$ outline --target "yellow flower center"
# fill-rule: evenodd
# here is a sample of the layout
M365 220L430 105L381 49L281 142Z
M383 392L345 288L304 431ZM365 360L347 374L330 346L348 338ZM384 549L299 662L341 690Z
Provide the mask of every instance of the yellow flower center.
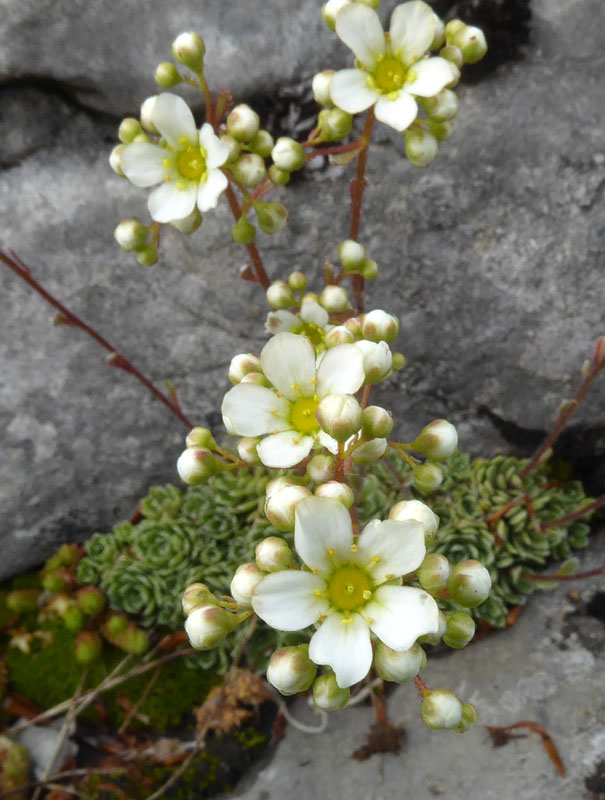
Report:
M176 161L176 165L179 172L185 179L196 181L204 180L206 175L206 152L203 148L195 147L189 147L179 154Z
M313 433L319 430L319 424L315 417L315 412L319 403L319 399L315 397L310 398L302 398L293 403L291 411L291 422L294 429L304 433Z
M334 606L343 610L353 610L366 603L371 598L371 584L369 578L360 568L353 566L346 566L339 569L332 575L328 587L328 594Z
M313 323L303 322L299 327L292 329L292 333L304 335L309 339L315 348L317 353L322 352L325 348L325 329Z
M406 68L399 60L393 57L386 57L378 63L374 73L375 88L382 92L389 93L401 89L405 81L406 75Z

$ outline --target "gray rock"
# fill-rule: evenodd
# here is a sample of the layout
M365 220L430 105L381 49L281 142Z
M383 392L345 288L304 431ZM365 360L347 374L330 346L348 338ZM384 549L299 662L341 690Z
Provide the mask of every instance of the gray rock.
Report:
M462 448L484 455L509 446L505 437L515 433L517 444L548 427L561 398L575 391L581 365L603 329L604 288L601 261L604 226L605 153L600 136L602 124L601 80L604 56L592 28L599 0L562 6L554 0L534 2L534 45L526 60L502 67L493 77L461 90L461 109L454 138L443 145L440 160L425 170L414 169L401 154L402 140L380 125L369 161L368 186L361 235L383 272L369 291L369 307L384 307L402 318L401 347L410 365L374 395L397 415L397 434L405 440L433 417L447 416L460 427ZM115 14L96 30L90 3L68 18L63 4L6 3L4 73L46 75L52 83L4 89L0 114L1 151L0 203L4 209L1 245L18 251L38 280L113 343L159 386L167 378L175 384L190 421L221 429L219 409L231 355L262 348L265 300L256 286L235 280L246 251L230 242L231 217L224 201L193 237L184 238L171 228L163 233L161 264L148 271L117 249L111 235L117 221L128 216L146 217L145 192L115 178L106 165L116 122L98 109L131 110L149 92L133 65L147 74L168 49L173 35L191 24L177 8L169 26L155 4L146 4L145 44L101 46L98 39L119 27ZM150 483L176 479L174 466L186 429L126 373L103 366L104 352L77 330L49 327L54 312L5 269L2 273L2 340L7 343L0 411L8 450L1 467L4 558L0 576L34 565L65 539L82 539L130 514ZM290 225L273 239L259 234L259 245L272 277L298 266L319 280L324 257L335 257L337 242L348 234L348 166L325 171L319 164L277 194L291 209ZM276 25L293 32L291 20L310 10L293 12L275 0L253 14L248 6L207 4L239 54L249 46L245 18L268 52L254 84L248 67L238 89L257 93L343 59L343 49L314 23L306 27L309 38L275 52L270 32ZM600 423L605 396L602 379L577 416L586 431ZM93 87L88 101L73 87ZM133 13L137 5L125 3L120 13ZM102 99L111 87L116 106ZM587 437L590 453L598 446Z

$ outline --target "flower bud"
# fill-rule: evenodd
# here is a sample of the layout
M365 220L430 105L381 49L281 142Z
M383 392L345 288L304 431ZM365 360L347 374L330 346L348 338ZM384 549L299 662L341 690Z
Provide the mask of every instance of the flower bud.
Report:
M386 438L375 438L361 444L352 454L352 459L354 463L361 464L368 464L373 463L383 457L387 449L388 444Z
M235 355L230 363L228 375L230 382L235 385L241 382L242 378L247 374L251 372L262 372L260 361L258 357L250 353Z
M38 607L38 599L41 593L39 589L18 589L9 592L6 597L6 606L9 611L13 613L18 614L37 611Z
M205 53L205 44L201 36L195 32L183 32L172 42L172 52L173 56L178 63L182 64L198 74L202 73Z
M268 130L260 129L252 139L249 144L250 150L263 158L268 158L271 154L274 144L274 140Z
M290 178L290 173L280 169L273 163L268 170L268 175L270 179L275 186L281 186L285 185L289 182Z
M477 722L478 716L478 712L474 705L465 702L462 709L462 714L460 723L453 730L459 733L465 733Z
M389 436L392 431L394 423L393 417L386 409L376 406L369 406L363 410L362 428L366 438L385 438Z
M405 356L399 352L394 352L392 358L393 356L393 362L392 367L393 371L398 371L404 368L407 362Z
M329 285L324 288L320 295L320 304L330 313L338 313L346 310L349 306L349 302L347 292L344 287L333 285Z
M82 664L90 664L96 661L100 657L103 647L103 643L101 638L98 633L91 631L81 631L76 638L74 655L77 661Z
M390 681L402 684L407 683L414 679L427 663L426 653L416 642L410 649L400 652L392 649L379 640L376 645L374 664L379 676L384 680Z
M335 466L333 456L325 454L319 454L311 458L307 465L306 471L309 479L319 484L333 479Z
M140 119L142 127L148 132L154 134L159 134L159 131L153 121L152 114L158 95L148 97L142 104L140 110Z
M266 498L264 510L266 517L274 528L281 532L290 532L294 530L295 510L297 504L304 499L312 495L310 490L305 487L298 485L283 487Z
M447 587L451 598L466 608L473 608L484 602L489 595L492 583L490 573L478 560L468 559L456 565L452 571Z
M121 157L125 147L125 145L121 144L113 148L110 154L109 159L110 166L115 173L120 177L125 177L124 173L121 166Z
M464 22L461 20L456 18L456 19L449 20L445 27L446 41L448 45L452 44L455 36L462 30L466 27Z
M124 252L129 252L139 249L144 246L149 232L147 228L136 219L130 218L124 220L118 224L114 231L114 236L119 245Z
M236 160L239 156L241 151L241 147L239 143L233 137L229 135L224 133L219 136L221 143L226 144L229 149L227 158L226 163L228 164Z
M416 571L417 577L422 587L430 594L438 593L444 590L447 586L451 571L451 567L446 556L439 553L431 553L426 555L421 565Z
M287 696L307 691L315 679L317 672L315 664L308 657L308 645L304 644L298 646L284 647L274 652L268 664L266 675L268 681L282 694Z
M67 566L74 566L78 564L82 557L82 549L75 543L64 543L59 549L56 554L62 565Z
M306 275L302 272L297 270L291 273L288 278L288 284L293 291L303 291L306 287L308 281Z
M425 644L436 645L440 642L443 635L446 629L446 619L445 614L441 611L439 611L438 620L438 628L436 632L423 635L418 638L418 642Z
M61 575L57 573L51 573L43 576L41 583L42 587L47 591L53 593L61 592L66 588L67 584L65 578Z
M413 468L414 487L424 494L429 494L437 490L443 480L443 473L437 464L427 462Z
M260 459L258 455L257 448L261 440L260 437L243 437L239 442L237 446L237 451L240 459L248 464L260 463ZM246 379L249 376L245 376Z
M253 383L262 386L269 387L272 386L264 374L257 372L250 372L243 377L241 383Z
M352 115L338 108L330 108L321 110L318 116L318 128L321 136L321 140L327 143L342 141L351 131L353 123L353 119Z
M448 61L459 70L462 66L464 62L463 56L459 48L453 45L447 45L442 48L439 55Z
M332 77L334 74L334 70L325 70L313 76L312 83L312 89L314 98L317 103L324 106L330 107L334 106L330 94L330 88Z
M455 426L443 419L437 419L425 426L412 445L414 449L426 455L430 459L436 461L441 461L445 460L455 452L458 444L458 436Z
M104 593L100 589L95 586L90 585L85 587L78 591L76 597L79 607L85 614L90 616L98 614L104 609L106 600Z
M280 137L275 144L271 152L271 156L277 167L287 172L291 172L301 169L305 163L305 154L303 148L300 143L289 137Z
M343 504L349 510L354 503L354 494L352 489L346 484L336 481L329 481L329 482L319 485L313 493L317 496L333 499Z
M161 88L168 89L182 82L183 79L176 67L172 62L161 62L156 69L154 77L155 81Z
M434 14L434 33L433 40L428 48L431 50L436 50L443 46L446 40L445 27L444 23L437 14Z
M362 317L352 317L345 320L343 324L352 334L355 340L361 340L362 338L361 327L362 329Z
M296 302L291 288L285 281L277 280L272 283L266 291L266 295L267 301L272 309L277 310L287 308L296 304Z
M319 676L313 684L313 697L315 705L322 710L329 712L335 711L343 708L348 702L350 698L350 688L340 688L337 683L334 672L330 673Z
M255 550L256 563L259 569L265 572L277 572L289 568L292 563L292 552L289 545L285 540L278 537L268 537L257 544Z
M453 35L450 43L460 49L463 59L465 63L474 64L483 58L487 52L487 44L482 30L476 27L464 25L459 29Z
M365 339L375 342L383 341L390 343L396 339L399 333L399 319L379 309L376 309L364 315L362 322L362 334Z
M117 646L127 653L134 655L143 655L149 648L150 644L148 634L144 631L131 624L116 640Z
M431 132L438 141L446 141L453 135L455 128L453 120L443 121L445 122L439 122L431 120L429 127Z
M392 353L386 341L374 342L364 339L354 343L363 351L363 366L367 383L377 383L389 375L392 370Z
M227 118L227 133L235 139L236 141L246 143L250 142L259 130L260 124L260 119L257 113L252 110L247 104L240 104L231 111Z
M322 429L338 442L344 442L360 430L362 423L362 410L356 399L350 395L343 394L341 395L327 395L322 398L315 412L315 416Z
M144 266L151 267L156 263L158 259L157 246L152 242L151 242L136 251L136 257L140 264Z
M118 137L121 143L128 144L132 142L136 136L142 132L142 128L138 119L130 117L122 120L118 130Z
M186 588L182 596L182 606L184 614L187 616L197 607L203 605L214 604L217 600L216 596L211 592L207 585L200 583L193 583Z
M196 231L201 225L203 221L202 215L196 206L190 214L183 218L170 221L170 225L185 235L190 235Z
M232 236L235 243L245 245L254 241L256 237L256 228L247 218L243 213L242 215L232 228Z
M402 501L396 504L390 509L388 517L395 520L402 521L410 519L416 520L422 524L425 532L425 540L430 541L434 538L439 526L439 517L431 510L429 506L418 500L414 499L407 501Z
M335 326L327 331L325 335L325 344L327 350L340 344L348 344L354 342L354 336L345 326L341 325L342 326Z
M350 4L353 0L329 0L322 6L321 10L322 18L327 26L331 31L335 31L335 19L338 12L345 6Z
M204 482L217 471L217 460L208 449L199 447L188 448L182 453L177 462L177 471L182 481L188 484L195 485Z
M450 689L436 689L434 690L429 690L424 696L420 712L423 723L434 730L449 729L455 728L460 723L462 716L462 703Z
M128 626L128 621L126 617L118 614L112 614L107 621L105 627L109 636L111 637L115 637L125 632Z
M458 114L458 100L456 94L452 91L448 89L444 89L433 97L422 98L421 103L428 117L433 120L440 122L453 119Z
M75 605L70 605L65 611L62 618L67 629L73 632L80 631L86 623L86 619L82 610Z
M364 259L360 268L359 269L359 274L366 280L374 280L378 277L379 271L377 262L375 260L366 258Z
M238 617L215 605L202 605L192 609L185 622L185 629L193 648L202 650L214 647L228 634L236 627L239 621Z
M461 611L458 611L446 616L446 630L443 636L443 642L450 647L454 649L460 649L466 646L472 639L475 633L475 622L469 614Z
M338 256L343 269L348 272L352 272L357 271L361 267L366 256L366 249L363 245L356 241L351 239L347 239L340 243L338 247Z
M257 585L264 576L263 572L253 563L248 563L239 566L236 571L230 585L230 592L232 597L239 605L243 606L250 607L252 596Z
M255 153L246 153L237 159L234 163L230 165L235 179L246 187L253 188L257 186L263 181L266 176L266 167L263 158Z
M408 159L414 166L421 167L425 167L437 157L438 153L438 143L436 137L426 129L407 129L404 134L405 148L405 153Z
M186 437L186 447L203 447L209 449L215 449L217 446L215 439L209 429L204 427L194 427Z
M269 481L266 485L265 490L266 498L269 498L282 489L288 487L297 486L301 486L302 482L300 478L292 476L280 476L282 477L275 478Z
M265 202L255 201L254 206L257 217L259 226L263 232L272 235L278 232L284 228L288 219L288 211L281 203L275 202Z

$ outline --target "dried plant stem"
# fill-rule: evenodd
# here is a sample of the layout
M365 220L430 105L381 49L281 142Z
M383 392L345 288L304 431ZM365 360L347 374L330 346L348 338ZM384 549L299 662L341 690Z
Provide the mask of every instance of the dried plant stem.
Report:
M153 674L144 689L137 701L130 710L123 721L118 730L118 735L123 734L132 720L136 715L143 704L148 697L150 693L161 674L162 666L160 665Z
M51 305L59 311L58 319L60 323L82 330L102 347L109 352L107 363L111 366L119 368L135 377L190 430L193 426L183 413L178 403L155 387L131 362L103 337L68 309L38 283L31 275L30 269L12 252L10 256L0 250L0 259L17 275Z

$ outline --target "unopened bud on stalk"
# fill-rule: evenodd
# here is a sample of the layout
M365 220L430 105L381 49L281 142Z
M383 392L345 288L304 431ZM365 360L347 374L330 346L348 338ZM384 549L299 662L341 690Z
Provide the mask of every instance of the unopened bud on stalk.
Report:
M240 104L231 111L227 118L227 133L239 142L249 143L258 132L260 125L260 119L257 113L252 110L247 104Z
M122 169L121 164L121 157L125 146L121 144L113 148L110 154L109 159L110 166L117 176L126 178Z
M375 309L364 315L362 322L362 334L364 338L374 342L384 341L390 343L396 339L399 333L399 320L391 314L379 309Z
M451 571L451 567L446 556L439 553L433 553L426 555L420 567L416 570L416 574L421 586L431 594L441 592L446 588Z
M363 417L362 426L364 434L367 438L383 438L388 437L391 433L393 428L394 422L392 415L384 408L377 406L370 406L363 410Z
M81 631L76 639L75 646L75 657L78 662L82 664L90 664L96 661L100 657L103 647L103 643L99 634L93 631Z
M260 459L258 455L257 448L261 440L260 437L243 437L239 442L237 446L237 451L240 459L248 464L252 464L259 463Z
M416 642L410 649L403 651L396 651L385 645L382 641L378 641L376 645L374 664L379 676L384 680L390 681L402 684L407 683L414 679L427 663L426 653Z
M375 260L366 258L364 259L360 268L359 269L359 274L366 280L375 280L379 274L379 270L377 262Z
M457 611L452 614L446 616L446 630L443 636L443 642L450 647L454 649L460 649L465 647L472 639L475 633L475 623L470 615L461 611Z
M352 456L353 462L359 464L369 464L377 461L384 456L388 445L386 438L375 438L363 443L353 451Z
M242 378L247 374L251 372L262 372L261 364L259 358L253 354L248 353L246 354L239 354L233 357L230 364L228 375L230 382L235 385L241 382Z
M158 95L153 95L155 96L148 97L142 104L140 108L140 121L143 128L148 132L154 134L160 134L152 119L152 114Z
M243 213L242 215L232 228L232 236L235 243L244 245L253 242L256 237L256 228L247 218Z
M263 158L255 153L246 153L238 158L234 163L230 165L235 179L246 187L253 188L257 186L263 181L266 176L266 166Z
M393 359L392 353L389 346L385 341L375 342L363 339L354 343L363 351L363 366L367 383L376 383L388 376L392 369Z
M346 484L336 481L330 481L320 485L316 489L314 495L333 499L341 503L348 509L353 505L354 499L354 494L352 489Z
M130 252L138 249L144 246L149 232L147 228L136 219L130 218L124 220L118 224L114 231L114 236L120 247L125 252Z
M132 142L136 136L142 132L142 128L138 119L130 117L122 120L118 130L118 137L123 144L128 144Z
M439 122L431 120L430 125L430 131L438 141L446 141L453 135L455 128L453 120Z
M478 560L468 559L456 565L452 571L448 584L448 590L451 598L466 608L473 608L484 602L489 595L492 583L490 573Z
M438 628L436 632L423 635L418 638L418 642L424 644L437 645L440 641L446 629L446 619L445 614L441 611L439 611L438 620Z
M217 460L208 449L200 447L188 448L182 453L177 462L177 470L182 480L187 484L194 485L204 482L217 471L218 464Z
M465 733L477 722L478 716L478 712L474 705L465 702L462 709L461 722L453 730L459 733Z
M327 331L325 337L325 343L327 350L340 344L348 344L354 342L354 335L343 325L332 327Z
M259 130L248 144L249 149L263 158L268 158L271 154L274 144L274 140L269 131L260 128Z
M366 256L366 249L363 245L356 241L351 239L347 239L340 243L338 250L338 256L343 269L348 272L353 272L360 269Z
M332 77L334 74L334 70L325 70L313 76L312 83L312 89L314 98L317 103L324 106L331 107L334 105L330 94L330 88Z
M281 169L287 172L291 172L301 169L305 163L305 153L300 143L289 137L280 137L271 151L271 156L275 164Z
M202 73L205 51L205 44L201 36L195 32L183 32L172 42L172 53L175 59L178 63L182 64L198 74Z
M259 226L263 232L272 235L282 230L287 223L288 217L288 211L280 202L265 202L257 201L253 204L257 217Z
M341 709L346 705L350 698L350 688L340 688L337 683L335 673L331 672L318 677L313 684L313 697L315 705L319 708L325 711L330 712Z
M345 6L350 4L353 0L328 0L322 7L321 12L324 22L331 31L335 31L335 21L337 13Z
M415 129L406 130L404 134L405 148L405 153L409 161L415 166L420 167L424 167L431 163L438 155L438 142L436 137L430 132L424 129L415 128Z
M183 218L170 221L170 225L185 235L190 235L196 231L201 225L203 221L203 217L198 208L196 207L190 214Z
M324 288L320 295L320 304L330 313L338 313L346 310L349 306L348 296L345 288L340 286L333 285L329 285Z
M280 169L273 163L268 170L268 175L270 179L275 186L281 186L285 185L289 182L290 178L290 173Z
M277 280L270 285L266 291L266 295L267 301L271 307L275 310L283 309L296 304L296 302L291 287L285 281Z
M197 607L203 605L214 604L217 600L216 596L211 592L208 586L202 583L195 583L188 586L185 590L182 596L182 606L184 614L187 616Z
M450 689L436 689L434 690L429 690L424 696L420 712L423 723L434 730L449 729L456 728L460 723L462 716L462 703Z
M252 596L257 585L264 576L263 572L253 563L248 563L239 566L236 571L230 585L230 591L231 595L238 604L242 606L250 607Z
M413 468L414 487L424 494L428 494L436 491L443 481L443 473L437 464L427 462Z
M239 156L241 151L241 147L239 143L231 136L225 133L224 133L219 136L220 142L228 146L228 154L226 162L228 164L236 160Z
M462 25L448 40L448 44L458 47L462 54L463 59L465 63L474 64L483 58L487 52L487 44L482 30L473 26Z
M172 62L162 62L157 66L154 77L156 82L161 88L168 89L182 82L183 79L176 67Z
M136 260L143 266L150 267L157 263L158 257L157 246L152 242L151 242L136 251Z
M242 378L241 383L253 383L262 386L268 387L271 385L265 375L259 372L249 372Z
M268 681L282 694L287 696L308 690L315 679L317 671L315 665L308 657L308 645L304 644L298 646L284 647L274 652L268 664L266 675Z
M325 454L315 455L308 463L306 470L309 478L316 483L320 484L328 481L332 479L334 475L335 464L333 456Z
M424 454L430 459L436 461L441 461L445 460L454 453L458 445L458 436L455 426L443 419L437 419L426 425L420 434L413 443L413 449Z
M288 280L288 284L293 291L304 291L307 285L308 281L307 277L303 272L296 270L289 275Z
M265 514L271 525L281 532L289 532L294 530L295 513L296 505L302 500L312 495L306 487L300 486L287 486L277 491L267 498L265 505Z
M399 352L395 352L392 356L393 360L392 367L394 371L398 371L404 368L407 362L405 356Z
M266 497L269 498L282 489L287 487L296 486L302 486L302 481L300 478L293 476L282 476L271 480L266 484L265 491Z
M210 449L215 449L217 446L216 442L210 430L204 427L194 427L186 437L186 447L202 447Z
M257 544L255 549L256 563L259 569L265 572L277 572L288 568L292 563L292 552L289 546L285 540L278 537L268 537Z
M458 114L458 102L457 95L452 91L448 89L444 89L433 97L422 98L421 103L428 117L433 120L441 122L453 119Z
M314 414L322 429L338 442L344 442L360 430L362 423L362 410L356 399L350 395L344 394L340 395L328 395L322 398Z
M229 613L224 609L214 605L204 605L195 607L189 614L185 623L185 628L192 646L196 649L205 650L215 646L238 625L241 620L237 615Z
M389 512L389 519L403 521L411 519L420 522L423 526L425 533L425 540L430 541L434 538L439 526L439 517L431 510L429 506L418 500L415 499L407 501L402 501L394 505Z
M84 587L78 591L76 596L79 607L85 614L91 616L99 613L104 609L106 600L103 592L94 585Z
M453 45L447 45L442 48L439 54L440 56L448 61L459 71L464 62L463 55L459 48Z
M321 110L318 116L318 127L322 141L327 143L342 141L352 131L353 119L352 115L338 108L329 108Z

